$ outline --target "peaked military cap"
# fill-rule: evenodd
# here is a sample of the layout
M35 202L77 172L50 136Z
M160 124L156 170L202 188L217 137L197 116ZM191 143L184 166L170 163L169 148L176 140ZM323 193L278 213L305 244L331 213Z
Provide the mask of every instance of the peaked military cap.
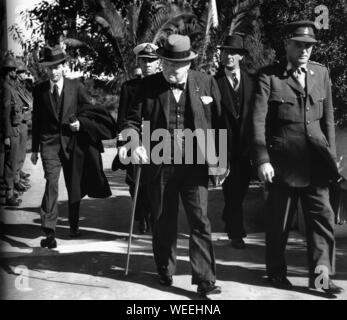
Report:
M314 31L316 27L315 26L314 22L306 20L302 20L304 21L300 21L292 22L284 26L284 30L287 39L303 42L314 43L318 42L317 41L315 37L315 33Z
M158 48L159 47L152 43L144 43L140 44L133 49L134 54L139 58L148 58L157 59L159 58L157 54L156 55L156 51Z

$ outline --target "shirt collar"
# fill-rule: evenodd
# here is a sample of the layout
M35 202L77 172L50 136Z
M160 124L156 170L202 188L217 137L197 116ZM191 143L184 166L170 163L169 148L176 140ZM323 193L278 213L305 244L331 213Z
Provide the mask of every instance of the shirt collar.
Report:
M61 94L63 88L64 82L64 77L62 77L57 83L54 83L54 82L50 80L50 89L51 93L53 93L53 89L55 84L59 87L58 88L59 94Z
M293 65L289 60L286 67L286 71L294 70L299 69ZM301 65L300 68L305 70L306 73L308 69L307 68L307 64L303 65Z
M235 69L231 71L232 70L228 70L225 66L224 71L225 69L225 75L226 73L227 77L231 77L233 75L231 74L236 74L236 76L239 80L240 78L240 68Z

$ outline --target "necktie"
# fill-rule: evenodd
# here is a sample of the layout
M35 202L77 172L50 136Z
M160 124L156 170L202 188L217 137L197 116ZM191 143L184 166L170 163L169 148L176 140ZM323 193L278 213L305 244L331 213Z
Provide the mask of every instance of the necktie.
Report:
M169 83L170 90L171 89L178 89L183 91L185 88L185 83Z
M303 68L297 68L293 73L293 74L298 81L302 87L303 88L305 88L305 82L306 70Z
M59 99L59 94L58 85L54 84L53 89L53 97L57 107L58 109Z
M236 90L239 82L237 77L236 73L231 73L232 81L234 90Z

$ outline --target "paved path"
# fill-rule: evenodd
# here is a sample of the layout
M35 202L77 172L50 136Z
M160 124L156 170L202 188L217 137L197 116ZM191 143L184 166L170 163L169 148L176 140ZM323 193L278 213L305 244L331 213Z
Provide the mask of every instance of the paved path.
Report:
M39 245L42 235L40 228L39 209L44 187L42 165L32 166L28 158L25 164L25 171L31 173L32 188L22 196L23 202L19 208L12 209L1 207L0 217L1 225L5 231L0 240L1 250L0 276L3 299L98 299L153 300L171 299L175 300L198 299L195 286L191 286L190 267L188 257L188 229L182 209L179 220L178 264L173 287L165 288L158 285L152 255L150 234L144 235L135 234L133 244L129 276L124 276L130 211L130 200L123 173L116 174L109 170L114 154L113 150L107 149L103 157L105 170L112 188L113 196L107 200L93 199L82 200L80 226L84 236L77 240L70 240L68 235L67 206L67 196L61 177L59 203L60 217L57 232L58 246L56 250L41 249ZM209 213L212 224L214 245L216 254L218 282L223 288L223 293L215 298L223 300L230 299L328 299L326 295L320 292L307 289L306 255L304 239L297 233L292 233L289 241L288 250L289 278L295 286L293 291L278 290L268 286L264 274L264 235L262 231L262 203L261 191L257 189L251 190L247 198L246 213L246 223L249 233L246 250L236 250L231 248L224 232L220 217L223 201L220 188L210 191ZM347 289L347 239L338 239L337 252L337 268L336 283ZM335 299L347 299L346 292Z

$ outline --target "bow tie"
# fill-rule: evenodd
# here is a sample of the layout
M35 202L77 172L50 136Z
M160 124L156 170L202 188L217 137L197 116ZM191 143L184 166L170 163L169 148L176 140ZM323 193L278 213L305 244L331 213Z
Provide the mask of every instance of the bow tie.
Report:
M168 83L171 90L172 89L178 89L183 91L185 88L185 83Z

